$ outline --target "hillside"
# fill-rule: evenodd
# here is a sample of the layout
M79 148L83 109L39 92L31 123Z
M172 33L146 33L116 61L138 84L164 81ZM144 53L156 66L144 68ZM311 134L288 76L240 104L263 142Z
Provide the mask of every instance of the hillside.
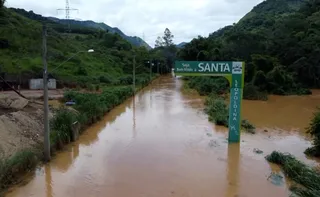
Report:
M136 59L137 64L144 65L137 70L137 73L148 73L148 67L144 62L150 55L146 48L142 47L138 48L134 47L120 36L106 31L76 26L72 26L72 33L64 33L66 26L49 20L43 20L40 15L30 14L30 16L37 17L32 19L23 16L7 8L2 8L0 11L0 59L1 71L18 76L18 73L22 73L23 78L38 77L42 77L42 60L41 56L42 42L42 27L41 22L46 22L48 26L48 63L49 71L79 51L86 51L89 49L94 49L95 53L81 53L73 58L57 70L50 74L60 79L60 81L71 83L75 82L80 84L101 82L119 84L130 83L130 78L132 71L133 49L137 52Z
M148 49L152 49L151 48L145 41L138 37L134 36L128 36L124 34L121 30L116 27L111 27L107 25L104 23L97 23L93 21L85 21L69 20L61 19L50 17L49 18L49 19L62 24L67 24L69 23L75 25L87 27L92 28L100 29L111 32L112 33L120 35L123 38L135 46L144 46Z
M26 17L34 20L51 22L52 21L61 24L66 25L70 23L71 25L81 27L94 28L100 30L108 31L108 32L120 35L123 38L133 45L138 47L143 46L144 46L148 49L152 49L151 48L145 41L138 37L134 36L128 36L124 34L121 30L116 27L111 27L107 25L104 23L97 23L93 21L82 21L72 20L60 19L53 17L44 17L40 15L33 13L35 12L29 11L29 12L23 9L11 8L10 9Z
M188 43L186 42L182 42L176 45L178 49L179 48L182 48Z
M238 60L246 62L246 74L245 79L246 83L245 96L251 99L258 98L257 91L260 92L276 94L301 94L310 93L304 88L320 88L320 70L318 66L320 62L319 52L320 26L320 2L315 0L267 0L256 6L236 24L225 27L211 34L206 38L200 37L193 40L189 43L180 51L179 55L181 59L190 60L195 60L199 51L204 50L199 56L199 60Z

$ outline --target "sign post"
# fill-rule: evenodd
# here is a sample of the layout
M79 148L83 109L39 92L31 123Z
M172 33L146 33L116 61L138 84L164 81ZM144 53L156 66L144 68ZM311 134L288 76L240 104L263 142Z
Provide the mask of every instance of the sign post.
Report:
M242 101L244 81L244 72L245 62L220 61L175 61L175 69L174 71L176 76L222 76L226 78L229 82L230 86L230 94L229 117L229 143L240 142L241 122L241 115Z

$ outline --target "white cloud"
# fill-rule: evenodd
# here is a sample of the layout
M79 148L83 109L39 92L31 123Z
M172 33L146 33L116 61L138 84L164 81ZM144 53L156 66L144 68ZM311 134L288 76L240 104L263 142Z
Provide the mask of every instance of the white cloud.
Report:
M143 37L143 33L146 41L153 46L157 36L162 36L165 28L168 27L175 36L174 42L179 43L183 41L189 41L193 38L199 35L206 36L210 33L218 29L236 22L255 6L264 0L70 0L70 7L79 9L79 11L70 11L71 18L86 20L92 20L98 22L103 22L110 26L120 28L126 35ZM7 6L32 10L36 13L46 16L51 16L64 18L65 13L56 11L60 8L65 8L65 0L8 0Z

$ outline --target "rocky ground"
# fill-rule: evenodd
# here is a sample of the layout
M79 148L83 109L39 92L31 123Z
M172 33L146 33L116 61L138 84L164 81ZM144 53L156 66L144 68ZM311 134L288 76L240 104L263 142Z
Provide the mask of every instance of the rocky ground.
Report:
M43 94L43 90L22 90L20 93L26 97L26 98L31 99L38 99L42 98ZM49 98L50 99L55 100L63 97L63 92L65 92L61 89L59 90L48 90ZM11 97L15 97L18 95L13 91L2 91L4 92L0 92L0 95L5 95Z
M18 151L27 148L33 147L42 142L43 134L43 107L42 102L32 101L22 98L17 95L9 94L0 94L0 158L5 158L9 157Z

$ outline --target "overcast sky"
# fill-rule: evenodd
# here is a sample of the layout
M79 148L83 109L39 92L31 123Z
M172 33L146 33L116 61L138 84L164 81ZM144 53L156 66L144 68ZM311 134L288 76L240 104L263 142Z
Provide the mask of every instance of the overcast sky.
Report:
M71 11L70 14L72 19L91 20L98 22L103 22L113 27L117 27L122 30L125 34L132 36L138 36L145 39L146 42L153 47L156 36L162 36L165 28L168 27L175 37L173 41L177 44L184 41L188 42L199 35L206 36L210 33L218 29L236 22L248 12L256 5L264 0L69 0L71 8L76 8L80 11ZM52 16L60 18L65 18L65 12L60 11L59 14L56 9L65 7L65 0L7 0L7 7L23 8L27 10L32 10L36 13L46 16Z

